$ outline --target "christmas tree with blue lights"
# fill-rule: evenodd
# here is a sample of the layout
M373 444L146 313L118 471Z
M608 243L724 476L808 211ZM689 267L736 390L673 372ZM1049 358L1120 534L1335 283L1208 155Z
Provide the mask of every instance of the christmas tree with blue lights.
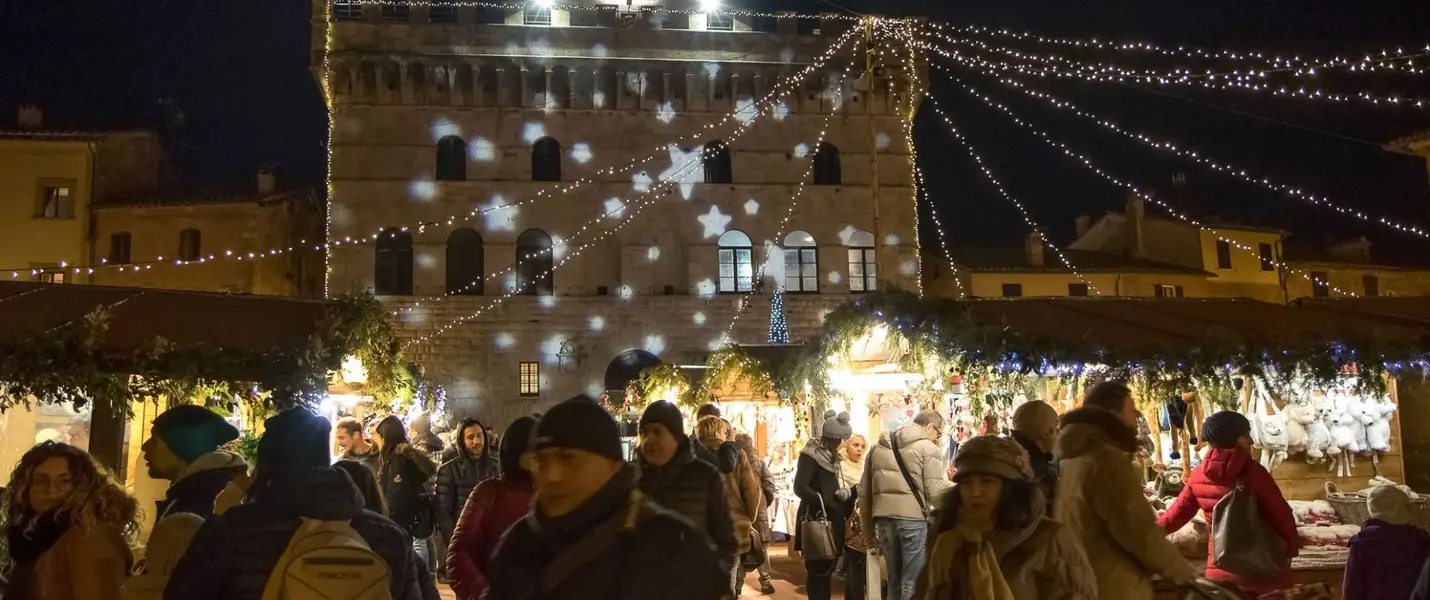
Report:
M784 311L784 290L781 286L776 291L772 298L769 329L768 335L770 344L789 344L789 332Z

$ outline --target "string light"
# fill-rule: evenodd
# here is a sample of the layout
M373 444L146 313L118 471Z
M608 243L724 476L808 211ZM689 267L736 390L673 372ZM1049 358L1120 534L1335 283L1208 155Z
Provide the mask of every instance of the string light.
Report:
M1254 184L1299 200L1306 201L1367 222L1376 223L1403 233L1430 238L1430 233L1418 226L1399 223L1384 217L1374 217L1358 210L1336 204L1326 198L1305 192L1295 187L1274 182L1268 178L1256 178L1243 169L1204 155L1199 151L1180 147L1172 142L1160 142L1143 133L1130 131L1104 118L1084 110L1069 102L1030 88L1024 83L1004 77L1001 82L1026 94L1095 122L1107 129L1152 148L1175 154L1219 172L1228 174L1247 183Z
M1033 233L1040 233L1042 229L1040 225L1032 219L1031 214L1022 202L1008 192L999 180L987 166L982 157L965 137L961 133L942 109L930 91L926 92L925 96L933 106L936 112L942 119L950 131L974 160L985 177L995 188L1002 197L1012 203L1022 215L1024 221ZM1095 295L1102 295L1095 285L1085 278L1063 252L1054 245L1043 240L1045 246L1051 249L1078 280L1087 285Z
M754 111L752 118L737 126L736 131L743 131L747 124L757 119L768 110L772 101L785 97L793 87L803 81L805 77L822 67L824 62L845 45L852 33L847 35L816 62L808 66L794 77L788 78L775 86L764 98L747 108ZM394 311L394 315L418 308L424 303L442 300L453 295L460 295L489 280L506 272L510 268L468 283L454 290L448 290L444 295L436 295L418 299L409 305ZM621 206L599 216L581 225L576 235L612 215L622 213L630 203L626 203ZM703 131L726 122L732 116L728 114L721 119L677 140L676 144L703 135ZM482 213L517 205L534 199L526 200L483 209ZM593 178L579 180L560 192L564 194L584 182L590 182ZM645 158L631 161L622 171L632 169L637 160L649 160L655 157L654 153ZM669 143L661 148L669 148ZM612 170L607 168L604 172ZM648 192L639 197L644 197Z
M522 4L498 3L468 0L352 0L351 4L403 7L473 7L512 10L522 10L530 6ZM859 16L836 13L798 13L792 12L774 13L734 9L722 9L714 12L737 16L855 21L859 20ZM599 5L591 6L564 4L543 3L542 6L564 11L579 11L594 12L605 11L616 12L619 7L612 5ZM641 6L640 11L647 12L686 15L705 14L712 11L701 9L676 9L657 6Z
M1301 87L1293 89L1244 75L1236 79L1201 79L1189 77L1146 79L1139 76L1110 75L1063 70L1055 66L1034 67L1024 64L1015 64L966 54L955 49L950 57L965 64L989 71L1006 72L1011 71L1021 74L1041 77L1074 78L1095 82L1147 82L1161 85L1194 86L1210 89L1263 92L1276 96L1307 100L1340 103L1363 102L1378 106L1425 108L1430 102L1426 98L1379 95L1364 91L1353 94L1340 94L1312 88ZM1064 63L1069 61L1060 57L1038 57L1031 55L1019 55L1041 63ZM967 41L936 34L932 36L956 45ZM926 42L921 45L924 49L938 51L938 47Z
M327 126L325 153L325 171L324 244L322 245L324 253L324 298L331 298L332 254L328 242L333 239L332 232L332 200L334 195L333 176L333 149L332 145L336 119L335 114L336 104L332 88L331 57L334 41L332 24L334 2L325 1L324 22L324 48L322 60L323 75L320 82L326 107Z
M1086 156L1071 149L1067 144L1054 140L1045 132L1033 126L1016 115L1005 105L963 83L955 78L951 78L967 92L987 105L1002 112L1021 127L1030 131L1047 144L1057 149L1067 156L1081 163L1085 168L1118 186L1126 189L1136 197L1153 202L1172 216L1211 234L1219 240L1229 245L1273 264L1289 273L1295 273L1311 283L1323 285L1327 288L1343 295L1356 296L1357 294L1331 286L1329 281L1292 267L1271 257L1264 257L1256 250L1237 241L1223 236L1214 229L1205 226L1196 220L1179 212L1168 203L1128 182L1114 176L1097 166Z

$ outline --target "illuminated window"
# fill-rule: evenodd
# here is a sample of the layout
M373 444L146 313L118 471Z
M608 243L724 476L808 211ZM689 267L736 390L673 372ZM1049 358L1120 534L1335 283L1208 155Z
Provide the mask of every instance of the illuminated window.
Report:
M785 272L784 285L786 291L794 293L817 293L819 289L818 266L817 255L818 251L814 238L805 231L794 231L785 238L783 251Z
M539 229L528 229L517 237L516 256L517 294L528 295L548 296L553 294L553 260L552 241L549 235Z
M110 240L110 246L108 258L108 263L115 264L128 264L131 260L131 234L127 232L119 232L111 235Z
M410 7L406 4L399 4L389 3L381 6L381 18L385 21L408 21L410 17Z
M482 295L484 287L484 256L483 241L479 233L469 228L463 228L455 231L448 237L446 251L446 290L449 295Z
M180 260L189 261L199 260L201 252L201 233L199 230L190 228L180 232L178 253Z
M1232 269L1231 248L1230 243L1226 240L1217 240L1216 245L1217 264L1218 269L1227 270Z
M1309 274L1312 281L1312 287L1313 297L1320 298L1330 297L1330 286L1327 272L1313 272Z
M457 11L455 6L451 5L438 5L434 4L428 6L429 16L429 21L433 23L453 23L457 22Z
M333 20L360 20L362 17L362 6L358 0L334 0L332 4L332 16Z
M543 25L547 26L551 25L552 19L552 10L550 7L536 6L529 6L524 9L524 23L527 25Z
M44 269L39 272L36 280L42 283L61 284L65 283L67 278L65 270L61 268L55 268L51 269Z
M1158 284L1154 291L1157 298L1180 298L1184 297L1184 290L1183 286L1164 284Z
M531 158L532 180L554 182L561 181L562 152L561 144L551 137L544 137L539 139L533 144Z
M519 363L519 395L523 397L534 397L540 395L540 371L538 362L530 361L524 361Z
M1377 276L1369 274L1363 275L1364 296L1373 297L1380 296L1379 280Z
M410 234L395 228L387 228L380 233L375 247L374 280L375 295L411 295L413 288L413 256L412 239Z
M67 219L74 217L71 186L46 186L42 188L37 217L45 219Z
M705 183L728 184L733 183L732 162L730 151L727 144L722 140L715 140L704 145L702 151L702 158Z
M751 240L746 234L738 230L729 230L718 239L718 291L722 293L741 293L753 291L753 256Z
M871 292L877 290L877 261L874 236L869 232L865 231L856 231L850 238L848 243L849 281L850 292Z
M814 158L812 167L813 185L842 185L842 173L839 152L838 148L828 142L821 142Z
M707 30L732 31L734 21L732 16L728 13L720 13L712 12L706 14L707 20Z
M1023 294L1022 285L1018 283L1004 283L1001 287L1002 297L1011 298L1022 297Z
M463 139L453 134L440 139L437 144L436 179L440 181L460 181L466 179L467 145Z

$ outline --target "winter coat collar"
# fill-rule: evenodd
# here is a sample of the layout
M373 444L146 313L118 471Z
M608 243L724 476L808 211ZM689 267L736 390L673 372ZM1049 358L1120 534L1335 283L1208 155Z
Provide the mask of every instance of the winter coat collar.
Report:
M535 504L525 519L541 543L553 555L588 532L615 512L625 507L636 488L636 477L634 467L626 465L586 502L570 513L557 517L542 516L539 506Z
M1020 432L1015 431L1011 433L1011 438L1026 450L1029 454L1031 463L1035 465L1042 463L1051 463L1055 456L1050 452L1045 452L1032 440Z
M808 456L814 460L822 468L833 474L837 475L841 472L838 463L838 457L835 451L831 450L824 446L822 439L815 438L808 441L800 452L801 455Z
M1093 407L1087 407L1071 411L1064 416L1061 430L1054 449L1054 455L1059 459L1075 458L1095 452L1103 448L1129 454L1136 450L1136 432L1123 423L1118 415L1104 409Z
M1212 448L1200 464L1202 474L1208 482L1227 487L1233 487L1243 474L1243 472L1252 459L1249 453L1238 448Z
M644 478L648 477L656 479L667 477L679 472L685 467L696 460L695 447L697 443L687 436L679 444L674 455L668 463L658 466L650 464L643 455L639 456L638 461L639 477Z
M22 563L32 563L53 546L71 527L70 519L52 511L24 522L8 525L6 533L9 555L14 561Z
M396 457L404 457L410 459L421 472L424 478L430 478L436 473L438 466L435 464L427 453L409 444L404 443L396 446L390 456L386 457L385 463Z
M232 480L248 473L248 465L240 455L224 451L215 451L200 456L183 471L169 486L164 499L156 501L156 514L162 517L170 513L179 512L193 513L205 518L213 514L215 501Z

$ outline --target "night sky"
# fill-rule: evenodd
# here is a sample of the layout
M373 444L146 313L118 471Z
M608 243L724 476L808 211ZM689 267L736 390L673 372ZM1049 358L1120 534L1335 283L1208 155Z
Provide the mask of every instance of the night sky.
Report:
M325 120L317 86L308 70L308 3L301 0L142 0L138 2L79 0L13 0L0 4L0 123L10 125L18 101L41 102L49 125L79 128L148 127L164 131L185 183L192 187L248 186L257 165L275 165L285 182L321 185ZM1187 145L1265 176L1323 194L1340 203L1417 224L1430 222L1430 193L1424 161L1383 151L1377 144L1430 128L1430 110L1316 103L1249 92L1157 88L1218 109L1114 84L1028 79L1030 84L1112 118L1123 126ZM850 0L837 3L860 12L875 6L889 14L920 14L936 20L1014 28L1056 36L1143 40L1170 46L1251 49L1308 55L1359 53L1399 45L1422 50L1430 40L1430 3L1416 0L1265 1L1261 0L1005 0L974 2L947 0ZM1430 249L1422 240L1372 227L1177 161L1007 89L988 77L960 70L959 76L1126 180L1170 194L1172 175L1185 172L1189 185L1176 192L1180 209L1202 217L1289 228L1305 241L1368 235L1381 257L1401 261ZM1069 241L1077 214L1098 214L1121 205L1124 195L950 84L935 77L933 92L1005 184L1061 242ZM989 185L927 107L916 122L920 156L943 221L956 245L1019 245L1026 229L1015 210ZM1430 97L1430 75L1364 76L1309 79L1306 84L1348 92L1367 89ZM1172 58L1101 52L1074 56L1138 67L1219 66ZM817 1L792 4L751 1L750 7L836 10ZM1066 48L986 38L1028 51L1069 55ZM1241 111L1367 142L1361 143L1230 112Z

